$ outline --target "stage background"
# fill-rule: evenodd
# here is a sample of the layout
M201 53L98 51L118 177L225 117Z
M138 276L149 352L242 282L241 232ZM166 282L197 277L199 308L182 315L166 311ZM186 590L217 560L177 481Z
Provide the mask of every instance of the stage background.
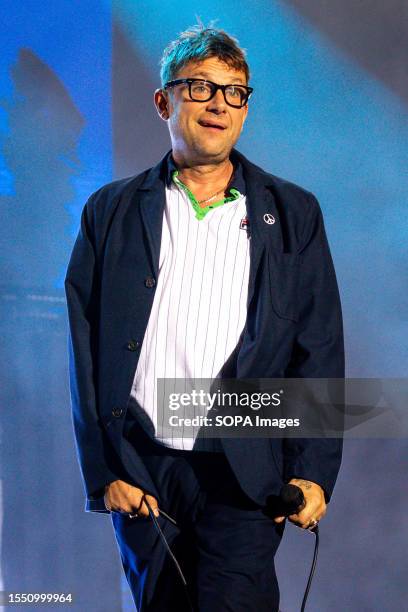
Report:
M332 0L252 1L233 0L177 3L88 0L62 0L48 5L32 0L19 3L3 0L0 23L0 132L1 357L0 588L18 591L73 591L77 603L70 609L104 611L132 609L109 517L83 513L84 501L71 428L67 372L65 302L62 283L82 208L89 194L108 181L137 173L156 163L171 148L166 124L159 119L153 105L153 91L159 84L159 59L165 45L200 16L205 23L218 17L218 25L237 37L248 53L254 90L248 118L237 148L255 163L314 192L320 201L339 283L344 315L348 377L405 377L408 363L407 202L408 5L402 0ZM407 474L407 440L348 440L333 501L321 527L321 552L310 598L310 610L390 612L406 608ZM311 535L289 525L277 557L283 612L298 611L310 566L313 542Z

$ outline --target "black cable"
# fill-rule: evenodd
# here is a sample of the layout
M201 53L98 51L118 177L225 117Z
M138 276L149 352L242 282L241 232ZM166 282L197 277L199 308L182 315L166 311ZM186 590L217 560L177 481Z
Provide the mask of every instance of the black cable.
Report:
M319 545L319 532L317 524L315 528L309 530L315 535L315 544L314 551L313 560L308 580L307 585L303 599L301 608L301 612L304 612L308 595L309 593L313 577L317 561L317 557Z

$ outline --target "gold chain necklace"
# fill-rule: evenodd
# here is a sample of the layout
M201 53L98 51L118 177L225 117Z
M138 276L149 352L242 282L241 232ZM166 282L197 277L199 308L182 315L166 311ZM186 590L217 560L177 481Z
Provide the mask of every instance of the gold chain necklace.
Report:
M233 169L226 187L223 188L218 191L211 196L201 200L198 200L197 203L200 204L211 201L214 198L218 195L226 190L231 181L232 176L234 171L234 167Z
M207 202L211 200L219 194L225 191L225 188L223 188L215 193L211 196L205 199L201 200L198 201L198 204L201 204Z

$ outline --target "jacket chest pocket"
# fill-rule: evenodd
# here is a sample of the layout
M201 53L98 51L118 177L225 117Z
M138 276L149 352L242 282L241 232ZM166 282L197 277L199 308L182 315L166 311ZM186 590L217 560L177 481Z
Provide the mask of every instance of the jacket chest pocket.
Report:
M301 260L299 255L295 253L285 253L270 251L268 253L268 261L271 301L273 309L280 318L287 319L296 322L299 320L299 310L300 306L299 301L300 297L299 292L299 287L301 267Z

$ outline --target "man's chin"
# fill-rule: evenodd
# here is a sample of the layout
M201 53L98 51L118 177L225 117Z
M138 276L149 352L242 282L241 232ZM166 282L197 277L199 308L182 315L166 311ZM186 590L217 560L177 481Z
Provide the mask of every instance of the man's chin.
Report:
M225 146L221 147L217 146L213 146L197 147L196 152L196 158L199 158L208 163L215 162L219 162L223 161L228 158L233 145L229 147Z

